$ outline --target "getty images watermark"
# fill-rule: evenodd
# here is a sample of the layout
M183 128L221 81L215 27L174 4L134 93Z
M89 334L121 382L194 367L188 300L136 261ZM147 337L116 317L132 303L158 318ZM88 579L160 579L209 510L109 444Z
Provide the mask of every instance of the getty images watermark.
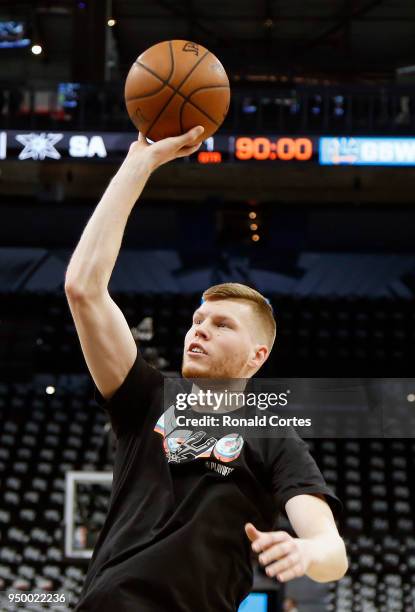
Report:
M195 433L215 436L238 433L246 437L284 437L292 435L293 430L303 438L415 438L415 379L312 378L262 379L237 380L233 379L225 380L166 378L164 386L164 414L158 427L166 436L171 431L180 429L182 438Z
M244 427L309 427L313 424L311 418L282 417L277 414L255 414L255 410L263 412L276 407L287 407L290 390L279 393L233 391L226 389L222 391L213 391L209 389L199 389L188 393L177 393L175 400L175 408L179 411L192 410L192 415L180 414L176 416L176 424L180 427ZM250 417L246 412L251 412ZM239 414L242 410L244 414Z
M258 408L260 410L265 410L271 406L287 406L290 390L280 393L268 393L264 392L260 393L239 391L234 391L226 389L222 391L213 391L210 389L200 389L187 393L177 393L175 405L177 409L184 410L190 407L200 406L213 409L215 412L221 408L238 408L244 405Z

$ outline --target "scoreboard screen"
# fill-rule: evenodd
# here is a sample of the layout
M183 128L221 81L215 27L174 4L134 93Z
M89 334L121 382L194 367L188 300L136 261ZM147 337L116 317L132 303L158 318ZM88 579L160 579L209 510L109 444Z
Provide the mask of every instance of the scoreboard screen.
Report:
M227 135L219 133L205 140L197 153L189 158L179 159L178 163L194 163L216 165L227 163L248 164L261 163L284 165L288 163L297 165L314 164L329 166L349 165L394 166L415 166L415 138L407 137L391 138L367 137L331 136L319 137L315 136L259 135ZM135 132L76 132L20 131L0 131L0 160L38 161L81 160L92 162L103 162L120 163L125 156L131 143L138 137Z
M70 159L97 161L102 160L114 162L120 161L126 154L130 145L137 137L136 133L126 133L104 132L98 133L14 131L0 131L0 160L32 160L36 161ZM205 140L197 154L190 158L191 162L203 164L220 164L224 162L241 162L304 163L317 160L318 146L318 139L307 137L294 137L270 135L256 137L241 135L232 136L219 134Z
M316 158L318 144L317 139L308 137L268 136L249 136L240 135L227 137L223 136L212 137L206 140L202 148L198 153L198 162L203 163L211 157L209 153L220 153L220 161L239 161L243 162L250 161L299 162L309 162ZM212 162L215 163L212 155Z

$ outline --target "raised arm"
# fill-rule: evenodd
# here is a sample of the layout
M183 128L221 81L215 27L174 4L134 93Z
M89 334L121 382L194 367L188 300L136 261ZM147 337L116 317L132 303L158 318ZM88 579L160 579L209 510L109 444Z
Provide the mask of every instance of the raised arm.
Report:
M109 294L108 285L121 245L128 218L151 173L161 165L176 158L190 155L198 149L202 140L203 128L197 126L182 136L164 139L150 146L142 135L132 145L123 163L112 180L88 222L70 261L65 277L65 291L87 365L98 390L105 399L111 397L124 380L132 366L137 354L136 344L124 316Z

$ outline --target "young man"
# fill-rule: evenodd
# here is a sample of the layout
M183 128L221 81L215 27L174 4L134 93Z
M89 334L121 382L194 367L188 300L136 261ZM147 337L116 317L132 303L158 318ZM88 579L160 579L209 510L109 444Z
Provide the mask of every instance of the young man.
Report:
M234 612L249 591L252 583L251 550L258 555L268 575L283 582L305 574L319 582L341 579L348 567L344 544L338 533L331 508L336 509L338 501L326 485L304 442L295 436L276 439L244 439L240 436L217 438L203 431L177 427L175 406L163 409L163 375L143 361L124 316L108 294L108 283L117 258L128 217L150 174L165 162L194 153L200 146L203 128L198 127L177 138L169 138L150 145L139 135L87 224L67 270L65 290L87 364L98 390L97 397L109 414L118 441L114 467L113 486L107 518L96 543L81 597L75 609L80 612ZM267 359L275 338L275 323L270 306L260 294L244 285L226 284L208 289L185 338L182 372L184 379L251 378ZM298 538L281 531L271 531L279 510L286 513Z

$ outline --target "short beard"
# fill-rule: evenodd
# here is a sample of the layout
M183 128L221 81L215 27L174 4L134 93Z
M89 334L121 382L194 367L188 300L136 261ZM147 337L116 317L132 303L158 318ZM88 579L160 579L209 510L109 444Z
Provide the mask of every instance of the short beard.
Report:
M182 361L181 373L183 378L192 379L202 378L216 380L223 380L235 378L247 378L240 373L245 367L245 362L240 359L238 364L235 365L235 359L233 359L233 367L231 368L227 365L231 360L215 364L208 370L201 371L196 368L193 369L191 364L184 365L184 357Z
M184 366L182 363L181 373L183 378L191 379L204 378L211 378L210 373L209 371L202 372L196 369L193 369L191 365Z

